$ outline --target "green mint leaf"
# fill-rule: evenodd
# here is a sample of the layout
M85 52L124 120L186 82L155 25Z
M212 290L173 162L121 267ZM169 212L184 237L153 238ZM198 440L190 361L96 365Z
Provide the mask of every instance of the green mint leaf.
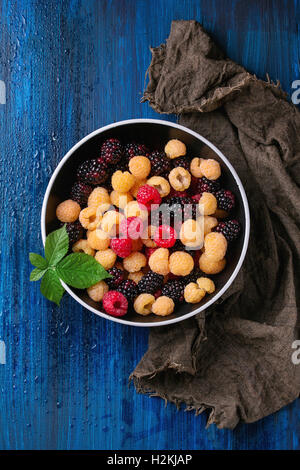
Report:
M29 253L29 258L32 265L41 270L43 270L47 268L48 267L48 263L47 260L40 255L35 253Z
M82 289L87 288L106 278L111 277L100 263L99 263L91 256L84 253L74 253L67 256L67 257L60 261L56 268L58 276L67 284L73 287Z
M59 278L56 272L52 269L48 269L42 279L40 287L41 293L49 300L55 302L58 306L65 290L61 283Z
M49 234L46 239L45 248L45 256L48 261L49 266L54 266L67 254L69 245L69 240L65 225L63 227Z
M48 268L44 269L36 268L31 272L30 277L30 281L37 281L46 273L47 269Z

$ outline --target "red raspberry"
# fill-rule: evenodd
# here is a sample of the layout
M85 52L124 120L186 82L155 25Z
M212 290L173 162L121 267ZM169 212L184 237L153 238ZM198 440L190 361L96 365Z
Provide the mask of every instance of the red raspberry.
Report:
M202 193L198 194L196 194L192 196L192 199L198 202L199 202L200 198L202 197Z
M106 293L103 298L103 307L106 312L110 315L117 317L123 316L127 313L128 307L128 302L125 296L121 293L120 292L111 290Z
M145 251L145 255L147 258L148 259L149 259L151 255L157 248L152 248L146 247Z
M119 257L124 258L130 255L130 254L132 250L132 243L131 239L127 238L112 238L110 242L110 246L111 248Z
M160 225L155 232L154 239L155 243L160 247L167 248L173 247L175 243L177 238L177 234L175 230L171 227L167 225Z
M151 209L151 205L158 204L158 206L161 202L161 197L157 189L154 188L147 184L140 187L137 194L137 198L136 198L139 204L146 206L146 208L150 211Z
M120 231L123 236L128 237L131 239L135 240L141 237L142 233L143 235L144 227L143 222L141 218L137 217L129 217L122 220L120 226Z

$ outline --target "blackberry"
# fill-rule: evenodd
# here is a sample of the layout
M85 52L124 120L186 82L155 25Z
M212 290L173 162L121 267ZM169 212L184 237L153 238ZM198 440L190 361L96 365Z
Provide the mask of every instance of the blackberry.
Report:
M215 195L218 205L218 209L224 210L228 212L232 210L235 205L235 197L233 193L229 190L223 190L223 189L216 192Z
M220 184L219 180L210 180L203 176L203 177L198 180L196 192L199 193L207 192L211 193L215 193L220 190Z
M122 282L125 278L125 276L124 271L115 267L112 268L107 270L107 272L113 277L111 278L107 278L105 281L111 289L114 289L118 287Z
M172 197L167 202L169 214L171 219L171 223L177 222L180 223L187 218L196 218L197 214L197 204L192 198L188 197Z
M190 283L192 282L196 283L197 279L202 276L203 276L203 274L199 268L195 268L189 275L183 277L182 280L185 286Z
M138 282L137 286L139 294L140 293L147 293L152 294L156 292L161 286L163 282L164 278L164 276L150 271L148 273L144 275L142 279Z
M69 239L69 245L70 249L72 245L82 238L84 233L84 230L82 226L79 221L74 221L76 222L66 223L66 229ZM61 222L61 226L65 225Z
M184 299L184 290L185 286L182 280L183 279L176 279L172 280L169 280L163 287L162 291L162 295L165 296L170 297L175 302L182 302Z
M81 182L75 182L71 189L70 195L71 199L75 201L82 207L86 207L87 205L88 198L91 193L93 189L92 187L88 185Z
M137 156L148 156L149 152L148 148L143 144L134 142L130 142L132 143L127 143L124 148L124 155L127 160L130 160L132 157Z
M223 222L219 222L216 228L215 227L215 231L223 234L229 243L237 239L239 235L241 228L241 227L240 223L236 220L230 220Z
M119 286L117 286L116 290L121 293L126 297L129 302L133 301L138 295L138 291L137 284L132 280L125 280L121 282Z
M151 172L150 176L155 176L164 174L170 171L171 166L170 161L166 156L164 152L161 152L156 150L147 155L151 163Z
M181 156L183 157L179 157L172 160L172 165L174 168L179 166L184 168L189 171L190 169L190 158L186 156Z
M84 161L78 168L77 173L78 180L84 183L91 185L98 185L104 182L107 178L108 173L106 164L102 158L94 159Z
M101 158L108 164L114 164L118 163L121 159L123 155L123 147L121 143L118 139L114 138L112 138L107 140L102 144L101 149Z

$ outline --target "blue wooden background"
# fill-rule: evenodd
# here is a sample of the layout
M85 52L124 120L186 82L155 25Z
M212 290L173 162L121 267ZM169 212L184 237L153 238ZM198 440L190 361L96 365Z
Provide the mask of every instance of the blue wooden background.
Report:
M198 19L231 57L262 78L268 72L273 80L279 79L284 89L291 93L291 82L299 78L299 29L300 1L184 0L115 0L15 1L1 0L0 5L0 79L6 83L7 102L0 105L1 230L0 245L1 292L0 303L0 339L6 342L6 365L0 365L0 449L299 449L300 427L298 402L253 425L240 425L233 431L217 429L213 426L205 430L206 417L179 411L172 405L165 407L162 400L136 394L133 387L127 387L128 377L147 347L147 330L124 326L98 318L78 305L66 295L59 309L41 297L38 284L29 284L28 251L41 251L40 214L43 195L52 172L63 155L82 137L99 127L114 121L137 117L158 117L148 106L139 102L144 85L144 76L150 60L149 45L157 46L167 38L172 19Z

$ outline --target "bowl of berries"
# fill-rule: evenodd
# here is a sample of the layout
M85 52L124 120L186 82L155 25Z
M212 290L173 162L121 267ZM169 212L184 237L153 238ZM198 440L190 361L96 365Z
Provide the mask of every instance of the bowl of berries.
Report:
M59 163L48 185L43 202L41 221L42 236L44 245L48 234L62 226L67 230L70 253L83 253L92 257L105 269L106 277L85 290L71 287L61 281L68 293L78 302L93 313L118 322L138 326L159 326L184 320L207 308L224 294L234 280L245 258L249 239L250 221L247 198L242 184L235 170L225 156L210 142L198 134L180 125L162 120L134 119L111 124L92 132L73 147Z

